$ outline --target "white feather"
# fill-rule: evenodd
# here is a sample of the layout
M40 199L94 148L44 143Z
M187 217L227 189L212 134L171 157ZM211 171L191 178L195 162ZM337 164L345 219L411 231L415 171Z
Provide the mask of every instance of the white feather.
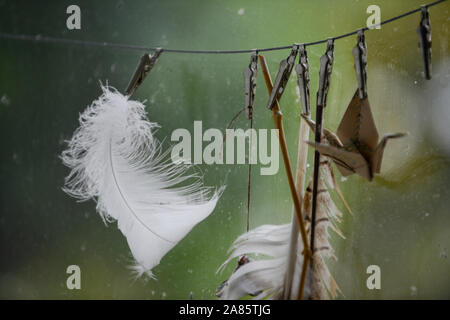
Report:
M184 164L175 164L167 160L167 152L163 154L159 143L153 135L154 128L159 127L147 119L144 103L132 101L114 89L102 86L103 94L80 115L80 126L75 132L62 156L63 163L72 169L66 180L64 191L70 195L82 200L93 199L97 201L97 210L105 222L117 221L118 227L125 236L136 262L134 269L141 276L144 272L153 277L151 269L159 264L162 257L170 250L198 223L207 217L214 209L222 190L217 191L210 195L212 189L203 187L200 178L194 174L186 174L188 166Z
M296 299L298 294L303 256L303 244L297 232L292 232L292 223L281 225L264 225L239 236L233 244L231 248L232 253L218 271L222 270L233 258L252 254L263 255L263 259L253 260L241 266L234 271L221 290L221 299L239 299L249 295L256 295L255 299L269 298L274 299L283 299L285 289L286 265L291 254L296 255L296 262L292 278L290 299ZM303 295L306 299L323 299L336 298L340 292L339 288L327 267L326 261L330 258L335 258L328 231L330 229L343 236L334 223L338 222L342 214L337 208L328 191L336 188L331 165L325 163L320 165L323 175L319 182L319 190L323 190L318 195L316 235L316 249L321 248L314 253L313 269L309 271ZM312 182L311 180L303 201L303 211L308 216L307 227L311 218ZM297 241L297 249L294 253L290 248L291 237L295 237ZM326 181L331 183L327 188Z
M254 295L259 292L255 299L262 299L268 297L272 299L281 299L284 287L284 279L288 257L290 237L291 233L291 224L285 224L283 225L264 225L239 236L231 248L232 252L230 256L219 269L220 271L234 258L247 254L251 254L264 255L263 259L258 260L254 260L240 267L231 275L222 291L221 299L227 300L232 299L239 299L249 294ZM298 291L299 280L301 267L303 260L303 256L299 255L297 256L293 282L293 292ZM302 251L303 246L299 238L298 243L298 253Z

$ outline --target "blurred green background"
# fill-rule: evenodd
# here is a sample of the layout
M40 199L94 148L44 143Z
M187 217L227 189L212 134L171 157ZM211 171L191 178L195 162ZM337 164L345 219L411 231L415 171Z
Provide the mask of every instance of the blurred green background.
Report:
M133 279L128 268L131 256L125 239L113 223L106 228L96 211L94 201L78 203L60 190L68 171L58 157L78 124L78 116L100 93L99 80L123 91L134 71L141 53L125 50L39 43L0 39L0 298L49 299L188 299L192 291L193 299L215 299L215 289L233 271L233 263L221 274L215 274L235 238L245 230L247 191L247 165L199 165L207 185L219 186L225 182L228 186L212 215L194 228L154 269L157 280ZM331 236L339 261L329 263L346 299L381 299L450 298L450 214L450 184L449 37L449 6L447 2L430 9L433 39L433 80L424 81L416 31L421 14L415 14L367 33L369 93L373 114L380 133L408 131L409 137L388 143L380 175L371 184L356 175L342 181L336 170L338 182L354 213L351 217L337 199L338 204L345 213L341 228L347 240ZM322 39L357 29L367 22L366 8L373 3L380 6L383 20L420 6L425 0L398 0L234 1L180 1L32 1L0 0L0 31L4 32L188 49L237 49L285 45ZM193 131L193 120L203 120L203 128L225 128L228 122L244 105L242 70L249 64L249 55L200 55L164 53L154 70L135 94L135 99L146 100L150 119L162 125L157 135L169 147L171 131L179 127ZM253 171L251 228L264 224L288 223L291 217L291 200L280 156L280 169L276 176L260 176L258 166ZM351 50L355 44L355 36L335 42L335 61L325 117L326 127L335 130L356 88ZM281 102L292 163L296 158L300 105L296 89L296 77L294 72ZM258 78L255 112L255 128L273 128L271 113L264 107L268 97L261 71ZM325 44L308 48L311 71L311 105L315 103L319 58L325 50ZM81 266L82 290L66 289L66 267L72 264ZM72 4L79 5L82 13L81 30L66 29L66 7ZM366 268L373 263L381 267L381 290L368 290ZM280 60L289 55L289 50L265 53L273 78ZM249 123L242 116L236 125L246 129Z

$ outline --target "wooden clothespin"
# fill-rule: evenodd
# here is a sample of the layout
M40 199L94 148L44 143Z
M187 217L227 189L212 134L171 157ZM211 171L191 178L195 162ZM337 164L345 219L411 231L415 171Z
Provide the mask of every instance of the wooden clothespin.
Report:
M247 119L251 120L253 116L253 109L256 90L257 70L258 56L256 51L251 53L251 58L249 66L245 69L243 73L244 77L245 99L245 107L246 115Z
M131 96L140 85L141 85L145 78L150 72L153 68L156 62L163 50L164 49L158 48L152 56L148 54L144 54L141 58L139 63L125 91L126 96Z
M272 109L274 105L276 100L280 100L286 86L291 73L294 66L296 57L298 52L299 44L294 44L291 51L290 55L285 59L280 62L280 66L271 92L267 106L270 109Z
M297 77L300 96L302 104L302 113L308 115L310 114L310 82L309 69L309 65L306 48L303 44L299 46L299 62L296 68Z
M431 73L431 53L432 41L430 20L427 6L421 6L421 20L419 25L417 29L417 32L419 36L419 47L421 51L423 60L424 68L424 75L427 80L430 80L432 76Z

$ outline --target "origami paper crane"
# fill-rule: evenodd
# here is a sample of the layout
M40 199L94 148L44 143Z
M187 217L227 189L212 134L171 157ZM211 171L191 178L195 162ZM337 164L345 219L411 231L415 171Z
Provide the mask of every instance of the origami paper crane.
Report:
M380 172L383 153L385 147L388 140L405 136L405 133L386 134L378 144L378 140L379 136L373 119L368 98L361 99L357 89L341 121L337 131L337 135L326 129L323 129L321 143L307 142L310 145L314 147L323 155L332 159L343 176L348 176L355 173L372 182L374 174ZM302 114L302 116L314 132L316 124L308 117Z

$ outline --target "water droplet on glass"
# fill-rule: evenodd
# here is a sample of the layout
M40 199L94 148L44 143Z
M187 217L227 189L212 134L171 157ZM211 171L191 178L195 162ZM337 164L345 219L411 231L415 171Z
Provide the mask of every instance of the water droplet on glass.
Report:
M3 105L8 106L10 104L10 100L6 94L2 96L0 100L0 101Z

